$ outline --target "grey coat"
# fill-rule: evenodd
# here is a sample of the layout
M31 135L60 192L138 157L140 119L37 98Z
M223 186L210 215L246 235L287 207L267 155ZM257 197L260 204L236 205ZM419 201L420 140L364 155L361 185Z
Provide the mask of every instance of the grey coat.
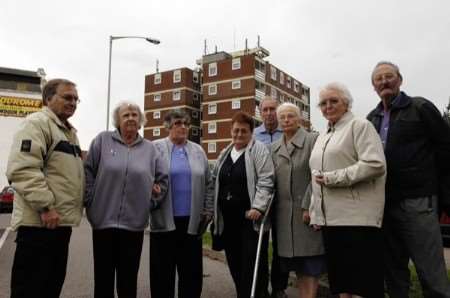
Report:
M320 231L315 231L308 225L303 222L303 211L308 210L311 198L311 172L309 166L310 155L317 136L308 132L301 127L290 141L292 146L286 146L283 137L271 145L272 155L275 167L276 183L276 194L273 208L278 245L278 252L279 256L286 257L309 256L320 255L324 253L322 235Z
M116 228L134 231L143 231L147 226L151 208L164 196L167 189L168 170L160 155L151 141L144 139L140 136L129 146L124 143L118 131L107 131L100 133L92 142L85 163L86 189L84 200L88 219L94 229ZM152 188L155 182L161 186L161 194L157 196L152 195Z
M248 189L251 207L260 211L264 214L268 207L272 198L274 183L274 171L273 162L270 156L270 153L266 145L256 140L251 140L245 150L245 163ZM234 145L230 144L220 154L214 167L212 176L214 183L214 223L215 227L214 234L221 234L223 231L223 218L220 209L218 208L219 182L218 175L219 177L220 170L227 157L230 153ZM254 227L255 231L259 231L259 223L254 222ZM270 229L270 221L263 227L265 231Z
M186 149L187 155L191 171L191 208L190 219L188 227L188 234L195 235L198 233L199 225L202 215L212 215L213 209L213 196L211 183L212 183L207 157L202 147L195 143L187 140ZM159 209L152 210L150 220L150 228L151 232L165 232L175 230L170 182L170 174L169 177L169 185L166 198L162 202ZM170 170L171 157L173 145L169 138L165 138L153 142L161 155L163 161Z

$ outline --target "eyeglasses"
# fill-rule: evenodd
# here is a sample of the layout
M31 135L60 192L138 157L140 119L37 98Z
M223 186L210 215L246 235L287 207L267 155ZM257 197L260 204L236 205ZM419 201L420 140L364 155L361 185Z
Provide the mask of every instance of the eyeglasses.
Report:
M57 94L58 96L62 98L67 102L76 102L74 103L78 104L82 101L76 96L70 95L61 95Z
M187 127L191 124L187 121L183 120L177 120L173 122L172 125L173 126L180 127L184 125L186 127Z
M327 106L327 104L329 104L333 106L336 106L340 101L339 99L335 98L329 98L331 99L326 99L322 100L318 103L318 107L321 108L323 108Z
M394 73L386 73L384 74L378 75L373 78L373 83L375 84L379 84L383 82L383 81L390 82L394 81L397 77Z

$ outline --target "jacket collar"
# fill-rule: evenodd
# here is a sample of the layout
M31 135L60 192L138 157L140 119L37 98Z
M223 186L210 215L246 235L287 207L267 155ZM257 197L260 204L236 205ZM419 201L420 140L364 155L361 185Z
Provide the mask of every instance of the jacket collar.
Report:
M47 107L49 106L44 106L42 109L42 111L60 127L67 130L72 131L76 133L77 132L75 128L73 127L69 121L66 121L66 123L63 123L52 110Z
M299 127L299 128L295 134L290 141L295 147L299 148L303 148L306 138L306 133L307 133L305 129L301 127ZM274 150L277 151L278 151L284 142L284 135L283 137L279 139L275 144L274 142Z
M402 109L410 105L412 101L411 98L407 94L402 91L400 91L399 95L393 100L390 106L390 110ZM375 110L377 115L383 115L384 107L382 101L380 101Z
M164 140L165 144L166 144L169 155L170 155L173 149L174 145L172 141L171 141L169 137L165 137ZM189 140L187 140L185 146L185 148L188 154L188 156L191 151L191 145Z
M112 138L116 140L125 145L132 147L139 143L143 141L143 139L139 134L138 132L136 140L133 143L129 145L124 142L117 128L116 130L112 132Z
M327 132L334 131L338 130L343 127L353 119L354 117L353 113L351 111L347 111L334 125L329 123L328 122L328 127Z

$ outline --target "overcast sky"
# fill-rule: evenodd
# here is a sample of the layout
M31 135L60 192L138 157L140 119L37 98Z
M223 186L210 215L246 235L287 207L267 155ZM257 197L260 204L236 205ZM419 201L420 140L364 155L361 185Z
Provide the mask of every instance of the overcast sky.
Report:
M0 66L31 70L44 67L48 78L65 77L77 83L81 102L72 121L78 130L82 146L86 149L93 137L106 127L107 72L108 66L108 35L143 35L161 39L161 44L156 46L141 40L116 40L113 45L112 87L111 92L112 106L124 98L144 105L144 75L155 72L155 61L159 58L161 71L182 67L195 67L195 60L203 54L204 39L207 39L209 53L217 44L218 50L230 51L243 49L246 37L250 48L256 46L257 35L261 35L261 45L270 51L269 61L311 88L312 123L319 131L325 127L325 122L315 105L319 87L331 81L340 81L348 86L355 100L353 110L356 115L363 116L376 105L379 100L370 83L370 73L378 60L389 60L398 64L404 77L403 90L412 95L421 95L433 101L441 111L447 105L450 94L450 0L339 0L255 1L169 1L150 0L144 1L97 1L93 0L63 1L0 0Z

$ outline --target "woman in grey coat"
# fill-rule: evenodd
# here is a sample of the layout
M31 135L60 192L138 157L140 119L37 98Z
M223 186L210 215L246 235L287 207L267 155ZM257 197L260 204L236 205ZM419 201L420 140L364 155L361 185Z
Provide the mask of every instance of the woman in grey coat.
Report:
M300 110L296 105L289 103L284 103L277 108L277 117L283 131L283 137L272 145L272 157L275 165L276 185L276 195L274 207L276 222L276 231L281 271L287 272L295 271L297 275L299 293L300 297L315 297L317 293L319 275L325 272L324 250L321 232L313 229L309 224L309 207L311 196L311 172L309 166L310 155L317 136L300 127Z
M152 211L150 222L150 276L151 298L169 298L174 297L176 271L178 274L178 297L199 298L201 294L203 274L202 265L202 234L212 217L213 208L212 191L210 175L207 158L201 146L192 142L187 139L189 130L189 117L185 112L178 110L172 110L165 116L164 123L169 132L169 136L154 142L162 157L163 162L169 167L169 185L167 196L161 204L159 208Z

